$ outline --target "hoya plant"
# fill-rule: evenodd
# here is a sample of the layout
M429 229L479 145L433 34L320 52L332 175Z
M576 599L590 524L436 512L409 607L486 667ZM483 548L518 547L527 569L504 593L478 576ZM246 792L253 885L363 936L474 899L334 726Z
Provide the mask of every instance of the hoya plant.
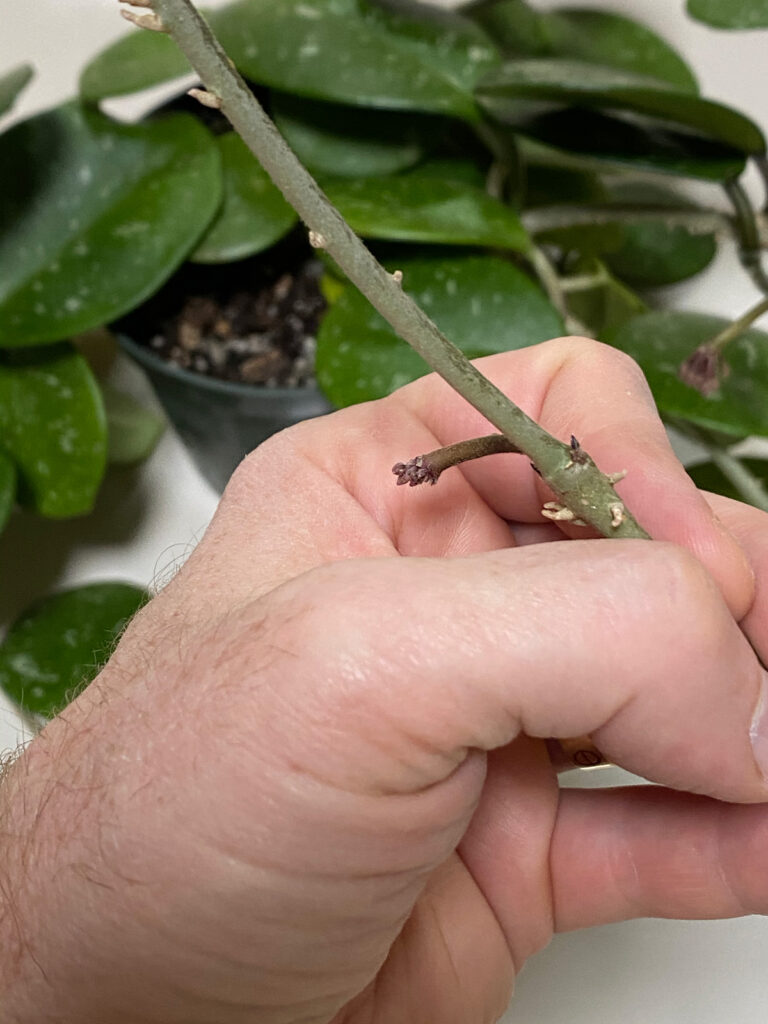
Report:
M10 127L0 138L0 472L0 511L30 503L44 516L80 515L90 509L103 477L109 445L148 450L144 414L132 406L122 418L104 412L118 403L98 383L81 347L80 336L138 309L186 267L240 263L267 253L298 228L299 210L324 266L325 311L317 337L316 381L336 406L377 398L427 371L427 348L407 345L416 316L406 304L391 313L379 293L411 299L468 358L530 345L566 331L595 336L630 353L643 366L664 419L702 444L711 460L692 471L699 483L768 508L766 464L738 459L732 447L748 436L768 436L768 335L750 326L768 306L764 296L732 324L708 313L670 311L662 290L705 269L722 243L734 244L759 293L768 293L762 258L764 222L739 181L749 162L767 179L764 134L749 118L719 100L701 96L694 72L668 43L642 24L621 15L567 6L546 13L521 0L474 0L451 12L411 0L243 0L208 13L206 21L247 85L242 109L225 96L224 61L205 32L201 56L167 14L168 0L143 0L125 11L138 26L83 69L78 97ZM306 207L307 181L273 184L274 162L249 135L245 101L256 94L293 150L347 224L382 260L359 276L334 239L337 222ZM0 684L24 704L43 662L36 661L37 630L65 629L61 606L47 603L12 627L0 652ZM189 86L190 59L207 87L129 124L107 113L112 99L178 80L181 95ZM592 468L577 447L533 452L489 414L506 441L531 455L556 494L550 516L573 517L554 462ZM689 0L690 15L723 27L764 27L768 22L761 0ZM621 533L633 523L606 478L596 479L605 532ZM42 715L59 706L76 670L69 666L65 685L48 665L49 686L32 707ZM0 81L0 102L10 102L28 73L22 68ZM710 202L694 202L685 191L689 180L705 185ZM96 663L90 653L80 667L85 678ZM216 108L232 119L244 118L236 133ZM71 621L83 620L74 594Z

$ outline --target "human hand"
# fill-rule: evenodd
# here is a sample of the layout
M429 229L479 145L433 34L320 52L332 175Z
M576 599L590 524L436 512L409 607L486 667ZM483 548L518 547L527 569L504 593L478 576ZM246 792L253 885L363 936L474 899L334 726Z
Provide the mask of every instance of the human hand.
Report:
M712 497L722 528L674 458L637 368L620 354L588 341L563 340L481 361L484 371L544 426L563 439L574 433L605 471L629 469L621 496L658 542L586 540L543 543L585 533L541 523L542 485L523 457L498 455L444 475L437 488L397 489L389 470L397 459L488 431L482 419L439 380L427 377L386 400L299 425L262 446L238 470L202 543L171 585L138 614L101 676L33 742L6 779L0 860L7 910L0 923L2 1021L16 1024L300 1022L485 1024L504 1012L515 971L556 932L636 916L721 917L767 910L768 792L749 741L764 676L756 655L768 656L768 520L754 509ZM591 733L608 758L662 786L560 793L543 739Z

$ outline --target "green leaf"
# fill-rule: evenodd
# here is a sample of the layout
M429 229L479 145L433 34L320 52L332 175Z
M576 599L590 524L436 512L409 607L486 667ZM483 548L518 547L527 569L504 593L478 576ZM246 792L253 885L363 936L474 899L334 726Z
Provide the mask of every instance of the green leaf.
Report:
M197 263L223 263L242 259L267 249L290 231L298 221L298 216L285 199L239 136L233 132L228 132L215 140L222 162L224 190L223 202L212 224L190 258Z
M687 10L691 16L705 23L718 28L733 29L755 29L768 27L768 0L687 0Z
M660 221L624 225L624 241L619 249L606 253L606 263L617 276L637 286L646 287L658 287L672 284L691 278L705 269L713 260L717 252L717 241L713 234L697 234L681 226L671 227Z
M18 66L0 77L0 116L12 107L17 97L26 86L33 76L34 70L30 64L26 63Z
M725 375L717 392L707 397L682 382L678 375L681 364L702 344L715 336L729 324L727 320L705 314L678 312L652 312L631 321L615 331L606 332L602 339L633 356L644 371L662 415L678 417L709 429L718 430L733 436L768 435L768 333L752 328L727 346L723 356L730 372Z
M365 237L381 239L418 241L447 244L488 246L524 252L530 250L530 241L518 217L509 207L477 188L458 181L441 180L428 172L423 175L419 168L407 174L378 178L329 180L323 183L327 195L355 231Z
M4 528L13 509L16 498L16 472L14 464L4 452L0 449L0 532Z
M424 157L430 136L435 134L434 120L431 116L393 111L377 111L310 100L285 94L274 94L272 98L272 114L277 127L302 162L314 173L350 177L393 174L414 166Z
M15 347L51 342L114 319L151 295L185 258L213 216L220 202L221 178L218 152L210 135L192 115L179 115L135 125L119 124L94 111L69 103L20 123L0 137L0 161L6 172L0 199L0 346Z
M129 465L143 461L151 454L165 429L165 420L161 414L143 405L131 395L121 391L109 385L102 385L102 394L107 423L108 443L107 459L110 464Z
M520 140L521 151L529 164L555 167L588 172L635 171L694 178L707 181L722 182L742 174L746 161L744 155L731 148L694 135L672 131L658 123L634 116L609 115L595 110L569 108L532 116L516 129L525 137Z
M471 358L531 345L563 333L562 320L535 283L508 261L490 256L463 255L453 258L404 259L394 264L403 271L403 287L452 341ZM426 364L394 331L353 286L348 287L324 318L318 335L317 374L320 385L333 403L339 407L381 397L430 371Z
M191 66L170 36L162 33L132 29L129 34L122 37L102 51L86 65L81 74L79 84L80 97L85 101L94 103L106 98L130 94L179 77L193 73ZM209 22L215 26L215 19L208 15Z
M711 462L707 462L686 468L688 474L699 489L723 495L743 502L745 498L715 464ZM768 490L768 460L757 458L742 458L740 460L752 475Z
M208 22L241 73L253 81L309 98L348 104L443 113L477 121L478 111L473 96L474 86L483 73L499 61L497 51L482 29L453 13L418 4L397 4L358 0L241 0L209 14ZM142 89L185 73L190 68L167 37L145 32L127 37L100 54L86 69L81 80L81 93L87 100L97 100Z
M644 25L624 16L610 12L578 8L561 8L552 12L537 12L522 0L482 0L460 10L484 27L504 52L518 56L537 57L551 56L572 58L651 76L670 83L683 91L697 92L697 82L691 70L679 54L663 39Z
M38 510L46 517L61 518L83 514L91 509L104 471L107 445L106 421L98 386L86 361L67 344L9 354L0 361L0 433L5 451L14 460Z
M622 15L610 12L573 7L560 9L544 16L550 52L553 56L576 59L645 75L669 83L681 91L697 93L698 85L695 76L681 56L663 39L644 25Z
M473 121L479 117L472 91L480 77L499 61L495 47L480 28L453 13L419 4L385 4L362 0L244 0L220 11L217 29L221 42L241 72L254 81L288 92L311 98L349 104L442 113Z
M526 110L520 108L521 101L629 112L660 120L683 131L694 133L747 154L762 154L765 150L765 138L757 125L744 115L726 106L671 87L666 83L650 77L577 60L525 59L509 62L487 74L477 87L476 94L482 105L496 118L512 123L527 119Z
M61 711L97 674L110 655L117 639L127 623L148 598L145 591L127 583L105 582L91 584L52 595L38 602L21 615L11 627L0 649L0 688L28 713L50 717Z

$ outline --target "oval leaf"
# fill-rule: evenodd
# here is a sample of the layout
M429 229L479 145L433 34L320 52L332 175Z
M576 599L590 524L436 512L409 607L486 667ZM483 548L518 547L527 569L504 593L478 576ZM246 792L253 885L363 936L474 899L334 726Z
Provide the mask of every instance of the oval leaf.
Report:
M473 91L478 79L499 61L497 51L481 28L453 13L418 4L384 4L363 0L242 0L220 12L215 27L223 46L245 77L280 90L312 98L350 104L443 113L474 121L479 117Z
M644 25L624 16L610 12L578 8L561 8L553 12L537 12L522 0L481 0L460 10L484 27L505 53L531 57L554 56L581 60L651 76L667 82L684 91L698 92L697 82L691 70L681 56L663 39Z
M484 107L495 117L512 123L527 116L520 108L520 101L625 111L654 118L749 154L765 153L765 139L757 125L744 115L724 105L672 88L668 84L652 78L582 61L541 59L524 59L510 62L488 73L478 86L476 94Z
M0 531L4 528L13 509L16 498L16 472L14 464L4 452L0 449Z
M74 104L68 104L20 123L0 137L0 161L7 170L0 199L0 325L0 346L17 347L54 341L112 320L153 293L184 259L214 215L220 200L221 176L218 153L211 135L190 115L179 115L135 125L119 124L94 111L87 111Z
M0 76L0 116L11 108L20 92L24 89L33 76L34 72L31 64L23 64Z
M616 331L606 333L602 339L633 356L644 371L662 415L678 417L733 436L768 435L768 333L753 328L728 345L724 355L729 371L724 377L717 392L707 397L682 382L678 375L680 366L700 345L714 337L729 324L727 320L705 314L676 312L654 312L632 320Z
M198 263L215 263L230 262L248 257L268 248L289 232L298 221L298 216L285 199L239 136L232 131L215 139L222 160L224 197L220 210L199 245L190 258Z
M687 10L691 16L711 26L728 29L755 29L768 27L768 0L687 0Z
M390 240L404 240L451 244L488 246L526 252L530 249L530 241L517 215L506 205L488 195L482 190L455 180L441 180L430 173L422 174L419 169L407 174L378 178L329 180L323 183L327 195L355 231L365 237Z
M315 173L348 177L360 177L393 174L412 167L424 157L430 136L436 132L433 120L429 116L392 111L375 111L309 100L285 94L274 94L272 98L272 114L277 127L302 162Z
M98 386L85 359L66 344L47 348L15 353L0 362L0 433L4 448L16 464L38 510L46 517L60 518L83 514L91 509L104 471L107 445L106 421Z
M101 52L86 65L81 74L79 84L80 95L86 102L97 102L106 98L129 94L192 73L191 65L171 37L163 33L133 29ZM215 31L215 18L207 15Z
M607 172L626 169L719 182L736 177L744 170L746 158L736 150L694 135L677 133L642 118L613 116L594 110L570 108L533 116L516 129L525 136L520 142L521 151L529 163L581 171Z
M698 84L693 73L681 56L663 39L644 25L622 15L611 12L574 7L561 9L543 16L551 55L565 58L572 58L648 76L667 82L680 90L693 93L698 92Z
M108 385L102 385L102 396L106 415L108 436L108 446L107 459L110 464L123 465L131 465L145 460L153 451L165 428L165 420L160 413L143 405L131 395Z
M606 262L617 276L638 286L657 287L673 284L690 278L701 272L710 264L717 252L717 243L714 235L696 234L680 226L670 227L661 220L647 223L627 224L624 228L624 241L620 248L606 254Z
M29 609L13 624L0 648L0 688L28 713L48 718L58 713L95 677L112 652L117 639L127 623L148 598L145 591L130 584L109 582L92 584L63 592L44 599Z
M466 255L450 259L414 259L396 263L403 272L403 287L449 338L471 358L531 345L563 333L562 320L535 283L509 262L495 257ZM421 358L402 340L356 289L349 286L324 318L319 331L316 370L319 384L335 405L343 406L384 396L404 384L430 371Z

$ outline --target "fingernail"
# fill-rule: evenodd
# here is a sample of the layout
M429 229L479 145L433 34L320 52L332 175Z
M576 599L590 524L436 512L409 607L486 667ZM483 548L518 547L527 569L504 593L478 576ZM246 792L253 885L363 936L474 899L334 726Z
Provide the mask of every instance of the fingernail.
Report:
M752 719L750 730L750 737L756 762L764 778L768 781L768 674L763 670L761 687L757 706Z

